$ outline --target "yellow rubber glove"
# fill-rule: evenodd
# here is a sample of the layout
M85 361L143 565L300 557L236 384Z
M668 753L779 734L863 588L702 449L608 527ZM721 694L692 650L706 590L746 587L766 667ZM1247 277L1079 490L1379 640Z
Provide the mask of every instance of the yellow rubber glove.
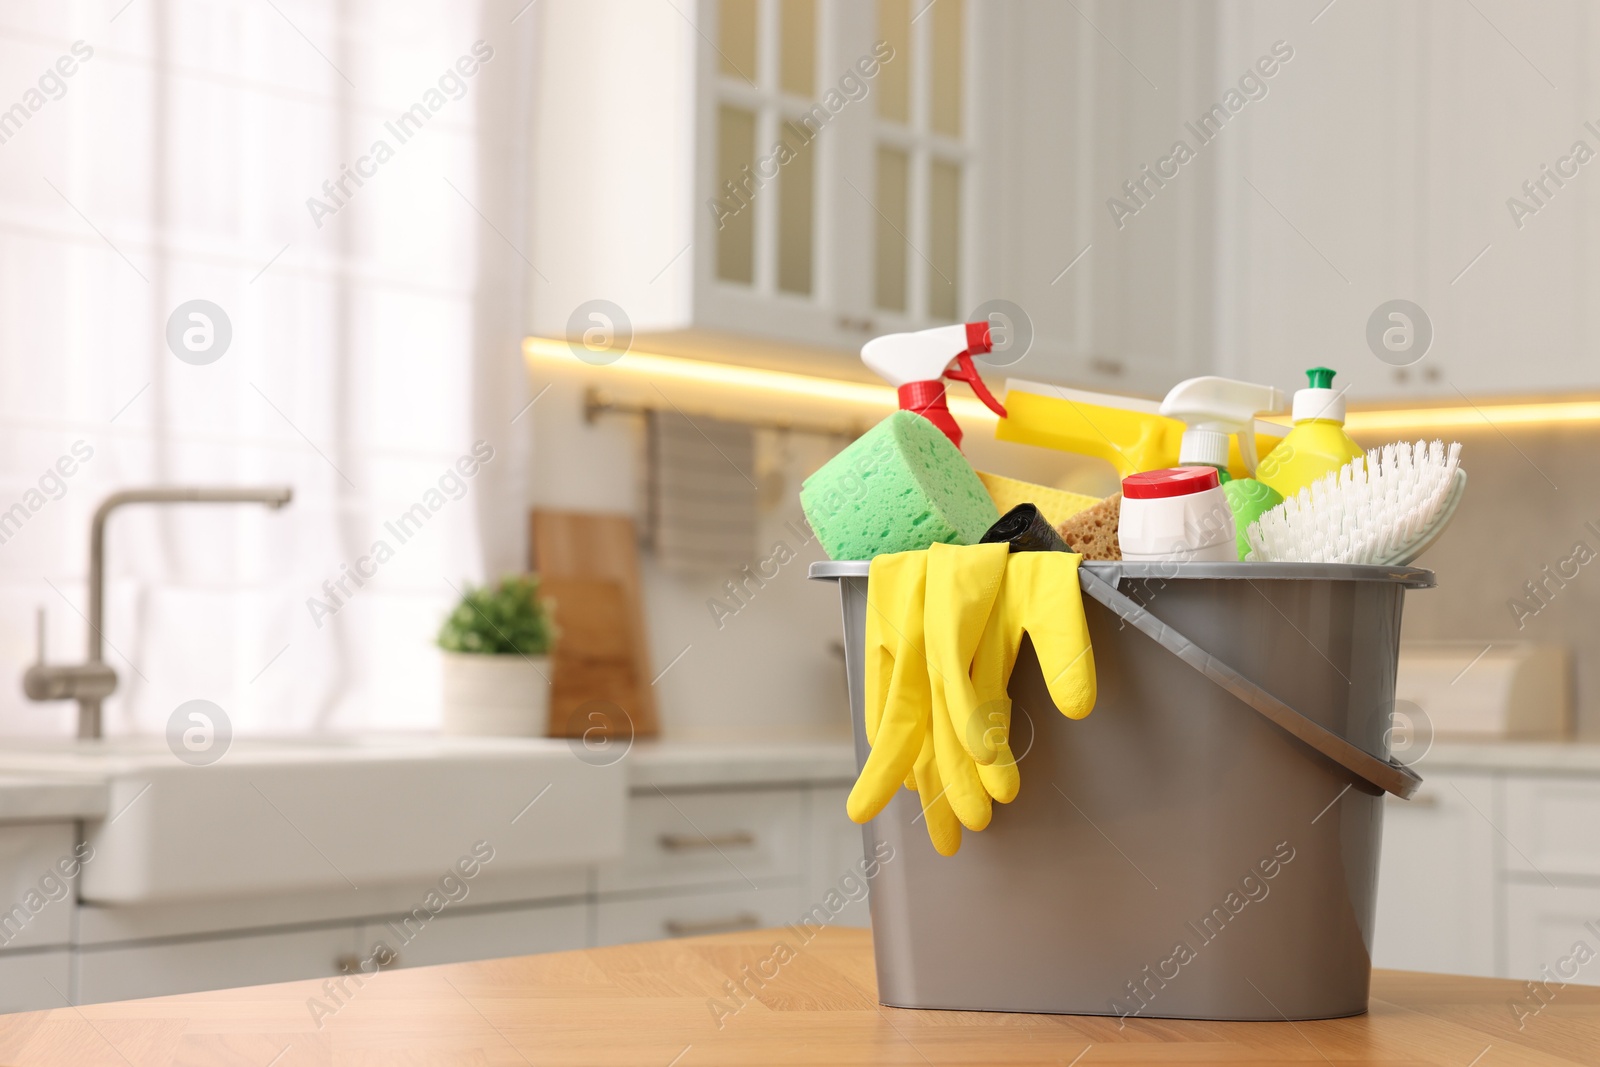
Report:
M877 815L900 787L913 781L913 770L929 737L931 698L923 634L927 562L926 551L885 554L874 558L869 571L864 648L864 727L871 750L846 804L851 819L863 824Z
M1007 690L1024 632L1030 636L1053 702L1061 713L1076 720L1090 713L1096 698L1095 668L1077 574L1081 555L1058 552L1010 553L1000 593L974 656L971 673L976 703L972 717L983 726L989 742L1000 754L991 764L978 766L980 777L993 799L1005 804L1014 798L1020 783L1015 760L1009 748L1011 702Z
M979 706L969 671L1007 570L1008 544L959 545L933 544L928 550L924 627L930 679L934 754L950 806L963 825L976 831L986 827L992 814L991 799L982 782L977 764L994 762L997 754L994 746L984 746L985 728L971 719Z
M953 855L959 850L962 839L962 825L950 805L948 792L944 787L934 750L934 736L929 732L914 768L915 786L918 793L927 832L936 851L945 856Z

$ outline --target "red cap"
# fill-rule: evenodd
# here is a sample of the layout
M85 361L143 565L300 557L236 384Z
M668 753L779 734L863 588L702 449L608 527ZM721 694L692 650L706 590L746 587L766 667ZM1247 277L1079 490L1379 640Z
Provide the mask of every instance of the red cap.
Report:
M1173 497L1198 493L1219 487L1220 482L1217 469L1207 466L1185 466L1137 473L1122 479L1123 496L1130 499L1149 499Z

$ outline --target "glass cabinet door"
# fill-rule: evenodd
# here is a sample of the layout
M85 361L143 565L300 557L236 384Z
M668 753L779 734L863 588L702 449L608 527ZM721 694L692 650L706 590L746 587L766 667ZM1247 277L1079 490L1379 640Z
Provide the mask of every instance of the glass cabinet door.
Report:
M874 208L877 218L873 253L875 307L921 320L954 321L961 317L963 274L963 186L970 155L966 117L967 15L965 0L876 0L878 38L894 49L894 59L882 66L876 91Z
M820 24L818 0L718 0L715 41L717 50L715 155L716 169L711 208L716 219L715 279L757 290L810 298L815 288L817 157L813 144L826 120L816 107Z

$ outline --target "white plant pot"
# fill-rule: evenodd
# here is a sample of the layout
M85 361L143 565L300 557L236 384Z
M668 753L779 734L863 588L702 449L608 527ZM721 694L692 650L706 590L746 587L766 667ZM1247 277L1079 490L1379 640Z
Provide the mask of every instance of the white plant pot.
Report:
M441 650L442 705L441 730L446 735L483 736L544 736L548 733L550 657L515 654L468 654Z

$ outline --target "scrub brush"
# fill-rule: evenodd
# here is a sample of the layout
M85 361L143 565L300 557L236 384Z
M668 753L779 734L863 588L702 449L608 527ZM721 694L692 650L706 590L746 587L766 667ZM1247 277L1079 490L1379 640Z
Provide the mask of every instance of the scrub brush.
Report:
M1251 548L1250 562L1300 562L1402 565L1410 563L1435 541L1455 512L1465 488L1466 474L1459 466L1461 444L1399 442L1373 450L1309 486L1264 515L1246 531Z

